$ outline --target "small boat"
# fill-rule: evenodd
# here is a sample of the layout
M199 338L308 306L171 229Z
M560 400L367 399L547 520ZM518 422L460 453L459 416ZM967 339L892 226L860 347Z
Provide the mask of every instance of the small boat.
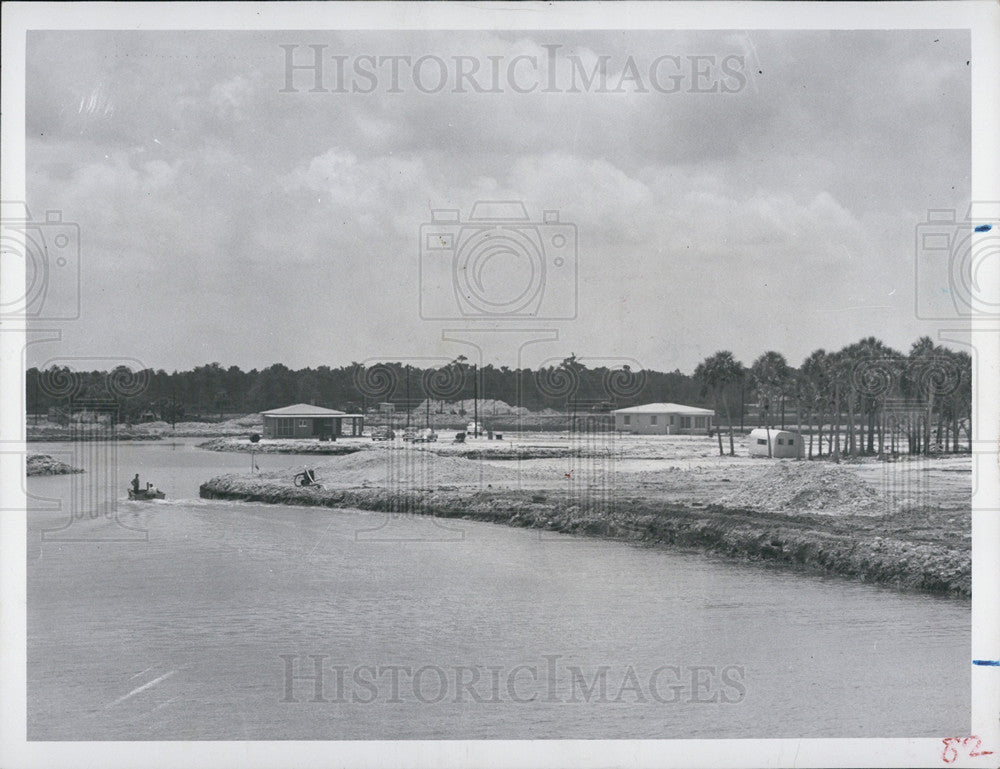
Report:
M165 499L165 493L154 487L147 486L147 489L142 489L136 490L131 487L128 488L128 496L129 500L140 501L146 501L156 499Z

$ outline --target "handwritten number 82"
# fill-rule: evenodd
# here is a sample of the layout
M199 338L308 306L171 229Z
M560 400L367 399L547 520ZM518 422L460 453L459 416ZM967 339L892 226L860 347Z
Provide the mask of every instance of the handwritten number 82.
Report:
M961 746L968 757L977 757L987 755L991 755L994 751L981 751L981 737L974 735L966 737L951 737L942 739L944 746L942 754L942 760L946 763L953 763L959 756L958 746Z

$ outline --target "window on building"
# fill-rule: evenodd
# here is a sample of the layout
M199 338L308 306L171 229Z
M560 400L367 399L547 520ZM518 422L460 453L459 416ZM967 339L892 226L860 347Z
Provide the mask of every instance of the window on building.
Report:
M757 444L760 445L767 445L767 440L765 439L757 439Z
M630 415L624 415L623 418L623 424L627 426L630 425Z
M310 425L308 425L308 420L306 419L299 419L298 422L298 427L301 428L306 428Z
M687 429L691 428L691 417L684 416L686 417L681 417L681 425L682 429Z
M784 445L784 439L780 438L778 438L778 441L777 441L779 445Z
M657 425L657 416L655 415L651 415L650 418L650 425Z
M675 425L675 415L671 414L669 418L669 422L671 426Z
M788 445L792 446L793 444L794 446L794 439L788 439Z
M705 417L695 417L695 428L705 428Z
M293 427L293 419L287 418L280 418L275 420L276 435L279 437L292 437L294 432Z

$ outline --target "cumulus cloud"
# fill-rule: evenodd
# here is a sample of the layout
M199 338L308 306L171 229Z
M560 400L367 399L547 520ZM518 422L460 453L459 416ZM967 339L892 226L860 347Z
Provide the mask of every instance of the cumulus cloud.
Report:
M217 360L248 366L332 364L369 358L386 348L440 353L441 324L420 322L419 231L435 208L457 208L466 219L475 200L522 199L535 223L550 209L578 228L578 317L559 327L560 345L598 355L626 353L652 367L692 369L700 357L724 347L749 360L767 348L781 349L794 361L818 346L832 347L873 332L900 346L927 331L912 310L912 232L926 208L964 207L969 195L969 38L961 31L857 32L634 32L186 33L121 31L30 33L27 86L29 204L36 210L59 208L82 228L85 316L64 330L67 346L138 354L167 369ZM521 56L543 64L557 45L561 78L571 74L575 56L588 74L602 67L613 84L632 68L647 81L651 61L669 55L689 70L678 93L643 92L455 93L455 71L440 93L390 87L383 67L372 93L284 93L284 45L323 44L326 57L437 57L453 68L461 57L478 61L481 77ZM736 93L693 93L690 68L739 55L744 83Z

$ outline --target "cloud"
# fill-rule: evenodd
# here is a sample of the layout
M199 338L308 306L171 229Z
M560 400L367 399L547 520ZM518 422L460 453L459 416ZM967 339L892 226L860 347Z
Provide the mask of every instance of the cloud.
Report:
M560 331L567 344L624 352L662 368L693 368L695 355L725 346L748 358L771 346L792 357L876 332L898 346L926 331L912 314L912 231L926 208L965 207L969 192L968 34L961 32L532 32L184 33L123 31L30 33L27 90L29 202L35 209L59 208L82 228L86 314L66 332L67 344L85 348L110 335L116 349L150 351L168 368L218 359L246 365L339 363L368 357L391 340L434 351L440 327L419 323L418 232L434 207L468 209L478 199L522 199L535 222L549 209L579 228L580 317ZM746 85L736 93L459 93L380 88L369 94L286 92L282 43L325 44L330 56L475 57L486 73L492 61L532 56L541 63L557 44L564 76L574 55L588 72L605 57L609 81L618 81L631 55L641 76L657 57L744 56ZM760 305L784 307L788 314L761 314ZM207 337L211 353L187 342ZM143 322L120 325L120 312Z

